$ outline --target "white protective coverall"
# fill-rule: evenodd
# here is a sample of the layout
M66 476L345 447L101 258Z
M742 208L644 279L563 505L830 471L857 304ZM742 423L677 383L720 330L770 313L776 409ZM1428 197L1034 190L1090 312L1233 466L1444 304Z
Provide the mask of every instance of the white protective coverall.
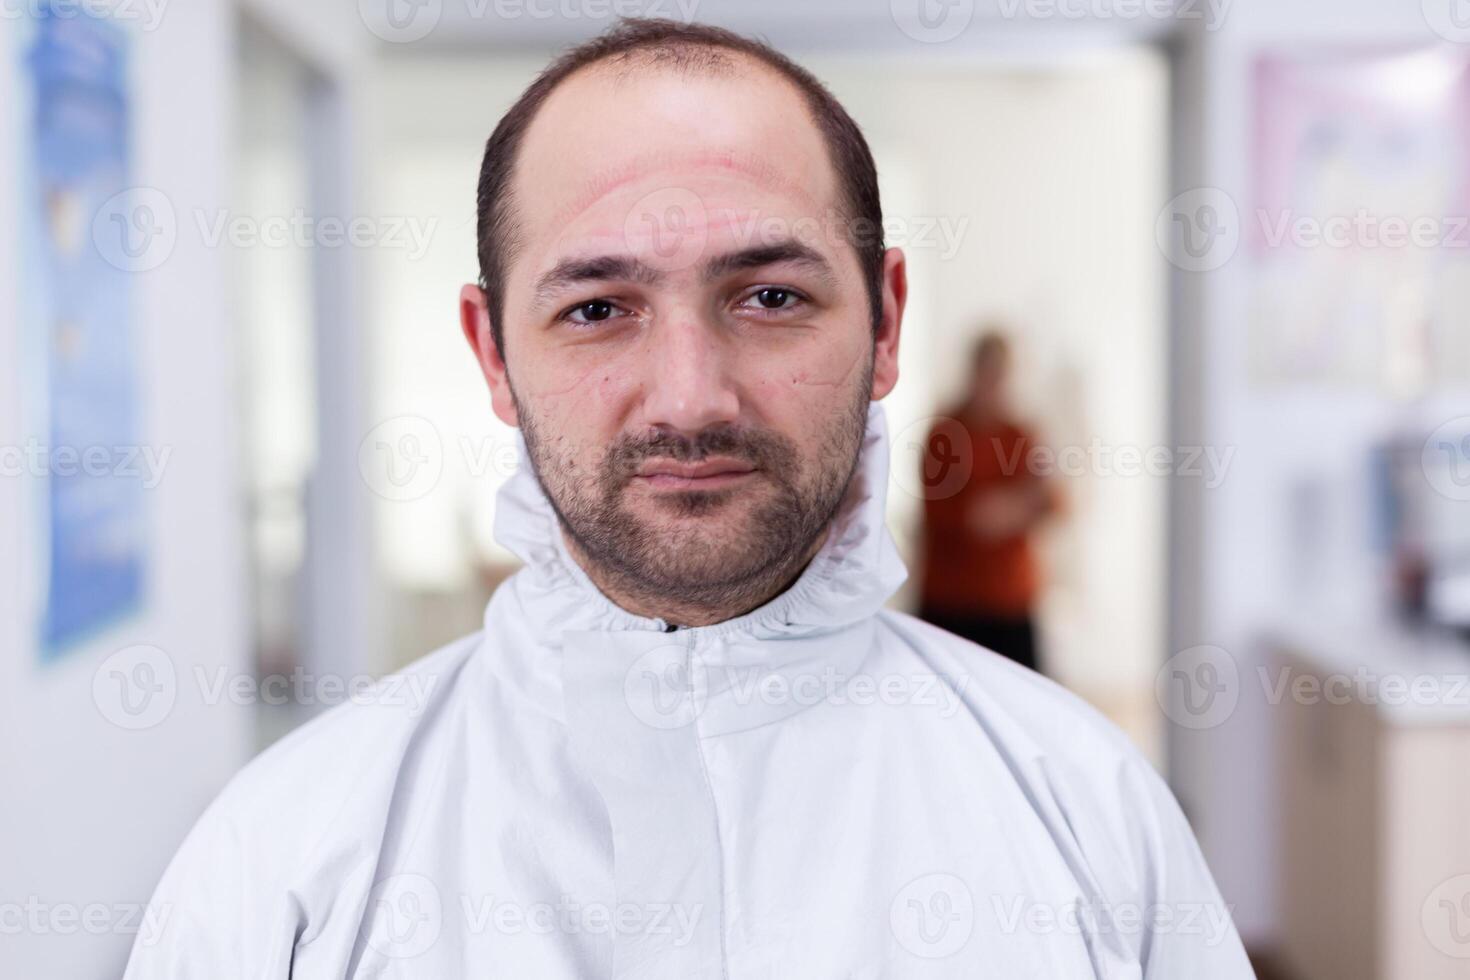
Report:
M568 555L551 508L525 460L498 497L496 536L527 563L489 601L482 630L389 677L372 699L335 708L266 750L224 789L180 848L152 899L168 925L156 942L135 945L126 980L322 980L347 977L496 978L731 978L1156 978L1160 980L1236 980L1254 975L1184 816L1162 780L1116 728L1058 685L981 648L882 605L907 576L883 521L889 450L881 408L873 406L858 472L823 547L792 587L757 610L714 626L679 629L625 612L604 597Z

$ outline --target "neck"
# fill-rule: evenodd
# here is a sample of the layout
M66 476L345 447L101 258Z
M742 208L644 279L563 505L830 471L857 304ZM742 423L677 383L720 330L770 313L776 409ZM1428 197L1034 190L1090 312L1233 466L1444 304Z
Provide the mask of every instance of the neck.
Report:
M807 550L770 567L749 581L720 587L718 599L703 601L686 596L668 594L592 560L563 528L561 534L569 553L603 595L628 613L648 618L656 618L677 626L705 626L727 621L754 610L780 595L793 585L824 543L830 531L829 525Z
M1002 419L1005 413L1001 406L988 399L970 400L964 408L964 412L970 420L979 423L989 423Z

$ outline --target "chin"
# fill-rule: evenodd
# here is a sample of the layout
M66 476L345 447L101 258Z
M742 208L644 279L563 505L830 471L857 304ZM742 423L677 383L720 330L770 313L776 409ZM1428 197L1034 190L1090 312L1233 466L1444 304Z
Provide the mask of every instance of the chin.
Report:
M682 523L699 522L722 525L731 523L738 511L747 510L754 495L749 490L722 489L687 491L678 490L662 491L649 491L642 494L634 507L645 527L656 531L657 525L677 521Z
M653 545L650 556L661 577L694 585L721 583L740 579L770 561L770 557L752 554L752 542L758 539L744 521L712 520L708 518L686 518L677 521L674 527L666 519L655 526L646 526L647 538Z

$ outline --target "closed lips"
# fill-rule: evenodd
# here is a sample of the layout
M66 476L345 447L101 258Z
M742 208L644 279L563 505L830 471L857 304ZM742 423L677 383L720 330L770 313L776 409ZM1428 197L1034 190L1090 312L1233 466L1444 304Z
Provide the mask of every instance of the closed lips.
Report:
M734 481L755 471L749 463L732 459L710 459L694 463L681 462L672 460L651 460L639 468L636 476L656 486L678 487L683 486L705 486Z

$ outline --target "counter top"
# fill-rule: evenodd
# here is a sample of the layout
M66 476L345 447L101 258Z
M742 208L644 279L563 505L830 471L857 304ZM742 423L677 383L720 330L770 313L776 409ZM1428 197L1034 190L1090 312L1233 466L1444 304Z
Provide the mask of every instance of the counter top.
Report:
M1267 666L1265 675L1257 677L1266 696L1293 696L1290 684L1301 684L1302 696L1335 703L1346 699L1375 706L1387 722L1399 725L1470 725L1470 643L1453 633L1382 620L1357 624L1342 617L1280 624L1266 632L1270 649L1308 663L1322 680L1320 686L1276 674Z

